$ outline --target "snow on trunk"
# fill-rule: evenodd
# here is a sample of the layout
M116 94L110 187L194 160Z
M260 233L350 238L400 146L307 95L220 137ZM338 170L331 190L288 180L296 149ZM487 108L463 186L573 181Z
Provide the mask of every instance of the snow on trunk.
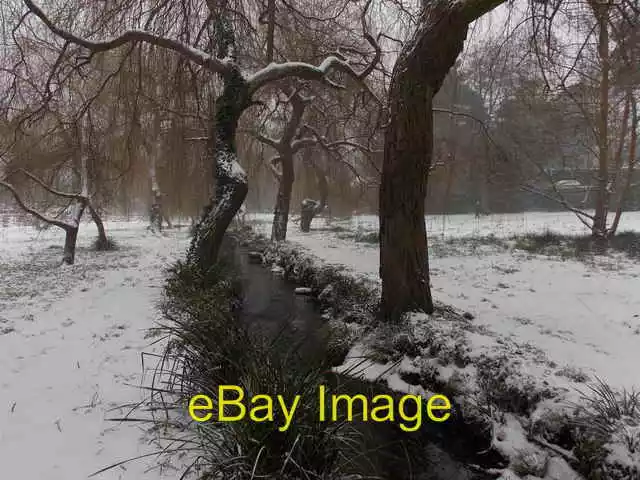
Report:
M215 163L216 186L215 197L205 208L203 215L196 227L187 256L187 262L196 264L205 271L215 264L226 231L244 202L248 192L247 175L239 163L236 151L235 138L239 118L249 104L249 96L247 84L239 71L234 71L225 78L225 86L221 95L216 99L215 112L215 130L211 136L216 140L208 142L208 155Z

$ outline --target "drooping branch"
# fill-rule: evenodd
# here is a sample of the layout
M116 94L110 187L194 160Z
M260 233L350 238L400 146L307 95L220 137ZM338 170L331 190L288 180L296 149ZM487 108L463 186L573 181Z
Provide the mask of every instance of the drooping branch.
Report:
M82 193L69 193L60 191L55 189L51 186L35 175L22 168L17 170L22 173L31 179L38 184L43 188L52 194L59 197L64 198L75 200L86 200L86 196Z
M24 0L25 6L35 15L56 35L67 41L83 47L94 53L98 53L116 49L126 44L142 42L161 47L174 51L193 62L217 73L225 74L231 71L231 61L218 59L200 50L178 41L141 30L129 30L117 37L111 39L99 41L92 41L76 35L56 25L33 0Z
M24 0L25 4L31 13L35 15L56 35L68 42L84 47L93 53L97 53L115 49L127 44L141 42L171 50L212 72L227 76L239 70L231 56L220 59L206 53L194 47L173 39L142 30L129 30L117 37L108 40L94 41L81 37L56 25L33 0ZM372 62L360 72L356 72L342 54L330 55L317 66L302 62L272 63L252 75L242 78L246 81L249 97L267 84L288 78L295 77L305 80L325 82L335 88L343 87L326 76L333 71L341 71L362 83L372 96L377 100L376 96L363 81L373 70L380 59L381 50L375 39L365 30L365 36L370 43L375 46L376 53ZM369 1L362 15L364 19L371 0ZM363 27L367 26L363 20Z
M14 186L4 180L0 180L0 186L2 186L11 192L18 206L27 213L33 216L39 220L48 224L53 225L65 230L65 231L75 227L71 224L46 215L27 205L26 204Z

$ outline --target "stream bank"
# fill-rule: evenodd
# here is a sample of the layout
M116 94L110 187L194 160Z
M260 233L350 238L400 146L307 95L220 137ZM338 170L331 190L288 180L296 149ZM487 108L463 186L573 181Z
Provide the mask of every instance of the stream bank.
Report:
M243 300L241 316L252 331L269 336L279 335L286 330L291 337L304 344L305 360L312 362L322 357L330 357L333 366L337 367L345 360L350 344L357 335L357 325L367 324L375 310L375 291L361 281L335 269L318 272L278 264L270 255L266 240L246 230L240 233L235 250L235 262L242 282ZM482 480L497 477L487 471L506 467L504 458L491 448L490 436L477 425L469 425L460 414L460 409L454 404L452 417L444 423L437 423L426 420L417 432L403 432L397 422L372 423L358 420L360 412L356 409L352 425L359 431L362 456L341 470L367 478L437 480L454 479L467 480ZM334 372L327 373L327 385L339 386L340 392L351 396L361 394L368 398L381 394L391 395L397 401L403 393L392 390L385 382L369 381ZM309 295L296 294L295 287L310 287ZM334 338L337 330L344 338Z

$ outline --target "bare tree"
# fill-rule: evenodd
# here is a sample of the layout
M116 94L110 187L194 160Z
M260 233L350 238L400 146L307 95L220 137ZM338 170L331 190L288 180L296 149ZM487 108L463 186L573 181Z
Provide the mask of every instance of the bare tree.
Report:
M207 207L197 227L187 256L188 260L206 269L215 263L225 231L245 199L248 189L246 173L238 162L235 140L238 122L244 111L256 103L253 97L265 86L289 77L297 77L304 80L324 82L336 88L341 85L327 76L332 72L340 72L362 82L374 68L370 65L357 72L341 53L326 58L317 66L300 62L288 62L270 65L251 74L245 73L238 62L239 54L229 9L221 8L213 1L207 3L212 18L216 20L218 26L215 55L178 40L144 30L132 29L114 38L100 41L84 38L58 25L32 0L23 0L29 11L36 16L56 35L68 43L74 44L87 50L93 54L114 49L131 44L145 43L170 50L212 73L220 76L223 84L221 92L215 101L214 123L211 139L207 144L208 156L215 164L216 196ZM378 53L379 48L373 37L365 29L365 37ZM364 16L368 7L363 10L362 22L365 26Z
M80 151L80 177L81 189L79 193L70 193L58 190L37 176L23 169L8 174L0 181L0 185L4 187L10 191L19 207L29 214L48 225L52 225L64 229L65 235L62 262L69 265L74 264L75 258L77 238L81 220L85 209L89 209L99 231L100 236L106 238L102 222L91 202L89 190L89 178L87 166L87 156L86 151ZM49 193L60 199L71 201L72 209L64 209L69 213L67 221L59 218L50 216L34 208L27 205L18 191L8 180L19 171ZM77 135L81 138L78 127Z

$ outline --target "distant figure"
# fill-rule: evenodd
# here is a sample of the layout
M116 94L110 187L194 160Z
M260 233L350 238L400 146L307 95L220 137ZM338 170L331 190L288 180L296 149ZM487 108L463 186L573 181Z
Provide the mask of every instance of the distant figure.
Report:
M475 202L475 218L478 219L480 218L482 211L481 206L479 200Z

